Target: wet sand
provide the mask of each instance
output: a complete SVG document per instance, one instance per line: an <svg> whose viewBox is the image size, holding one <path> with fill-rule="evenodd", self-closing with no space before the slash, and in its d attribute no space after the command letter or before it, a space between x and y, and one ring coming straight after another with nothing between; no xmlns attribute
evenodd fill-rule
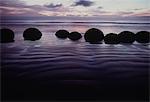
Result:
<svg viewBox="0 0 150 102"><path fill-rule="evenodd" d="M76 42L73 42L68 39L64 40L57 39L54 35L44 35L43 40L35 41L36 42L18 40L13 43L1 44L1 52L2 92L2 99L5 100L128 100L141 101L148 100L148 81L150 56L149 49L149 44L139 44L137 43L125 45L121 44L114 45L102 44L90 44L86 42L82 39ZM48 36L49 40L45 40ZM20 37L21 35L16 37Z"/></svg>

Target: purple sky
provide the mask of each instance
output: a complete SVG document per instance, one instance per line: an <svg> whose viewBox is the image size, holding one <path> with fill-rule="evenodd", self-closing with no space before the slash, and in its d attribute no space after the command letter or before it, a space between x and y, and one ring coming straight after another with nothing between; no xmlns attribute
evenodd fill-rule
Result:
<svg viewBox="0 0 150 102"><path fill-rule="evenodd" d="M146 16L150 16L150 5L149 0L1 0L0 7L1 12L1 16L3 16L10 17L8 16L15 17L34 17L32 16L41 17L54 17L59 16L64 17L69 16L76 17L113 17L117 16L122 17L133 17Z"/></svg>

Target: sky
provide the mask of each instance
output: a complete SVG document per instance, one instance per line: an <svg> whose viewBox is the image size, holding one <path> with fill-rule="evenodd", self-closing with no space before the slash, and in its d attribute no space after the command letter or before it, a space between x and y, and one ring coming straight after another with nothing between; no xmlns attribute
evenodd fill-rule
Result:
<svg viewBox="0 0 150 102"><path fill-rule="evenodd" d="M117 16L122 17L128 17L132 16L133 17L146 16L150 16L150 0L1 0L0 4L0 8L1 16L7 17L11 16L12 17L57 17L55 16L60 17L58 16L65 17L89 17L113 17Z"/></svg>

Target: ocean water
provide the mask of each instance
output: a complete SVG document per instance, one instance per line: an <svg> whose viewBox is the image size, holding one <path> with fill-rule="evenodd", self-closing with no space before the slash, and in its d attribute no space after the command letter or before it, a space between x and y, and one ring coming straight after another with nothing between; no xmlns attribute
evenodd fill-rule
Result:
<svg viewBox="0 0 150 102"><path fill-rule="evenodd" d="M65 29L69 31L77 31L84 35L84 32L90 28L97 28L101 30L106 34L111 32L116 33L127 30L135 33L139 31L144 30L149 31L150 23L146 21L129 21L87 21L72 21L38 20L8 20L1 22L1 28L8 28L12 29L15 33L15 43L9 43L1 44L1 61L2 83L2 99L5 100L148 100L149 77L150 59L150 44L140 44L136 42L132 44L124 44L110 45L102 43L103 44L90 44L84 41L83 37L78 41L72 41L68 39L64 40L55 37L55 32L60 29ZM43 35L41 39L37 41L24 41L22 35L24 30L30 27L34 27L37 28L41 31Z"/></svg>
<svg viewBox="0 0 150 102"><path fill-rule="evenodd" d="M44 33L54 33L58 30L61 29L65 29L71 32L72 31L77 31L81 33L86 33L84 32L91 28L97 28L103 31L105 33L103 34L112 33L120 33L122 31L127 30L131 31L135 33L141 30L144 30L149 31L150 23L150 22L146 20L144 21L134 20L136 21L130 20L123 21L119 20L108 21L102 20L68 20L2 20L1 23L1 27L6 27L10 28L14 30L16 34L21 33L27 28L31 27L35 27L42 31Z"/></svg>

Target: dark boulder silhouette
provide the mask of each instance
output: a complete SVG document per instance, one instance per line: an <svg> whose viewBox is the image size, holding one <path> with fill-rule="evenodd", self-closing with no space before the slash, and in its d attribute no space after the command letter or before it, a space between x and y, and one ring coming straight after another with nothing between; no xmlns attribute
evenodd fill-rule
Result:
<svg viewBox="0 0 150 102"><path fill-rule="evenodd" d="M58 30L55 34L58 38L65 39L68 37L69 33L67 30Z"/></svg>
<svg viewBox="0 0 150 102"><path fill-rule="evenodd" d="M135 34L132 32L128 31L124 31L118 34L119 42L122 43L133 43L135 40Z"/></svg>
<svg viewBox="0 0 150 102"><path fill-rule="evenodd" d="M94 28L90 28L92 29L87 30L84 36L86 42L94 43L98 43L102 41L104 37L104 35L102 31L98 29Z"/></svg>
<svg viewBox="0 0 150 102"><path fill-rule="evenodd" d="M14 36L15 36L13 31L9 29L5 28L1 29L0 30L0 41L1 43L5 43L14 42Z"/></svg>
<svg viewBox="0 0 150 102"><path fill-rule="evenodd" d="M150 32L146 31L141 31L137 33L136 34L136 41L140 43L149 43L150 41Z"/></svg>
<svg viewBox="0 0 150 102"><path fill-rule="evenodd" d="M68 36L69 39L75 41L80 39L81 37L82 39L82 35L80 33L76 32L71 32Z"/></svg>
<svg viewBox="0 0 150 102"><path fill-rule="evenodd" d="M38 40L41 38L42 34L38 29L34 28L29 28L27 29L23 32L24 41L25 40L29 40L33 41Z"/></svg>
<svg viewBox="0 0 150 102"><path fill-rule="evenodd" d="M107 34L104 38L104 42L107 44L118 44L119 43L119 39L117 34L113 33L111 33Z"/></svg>

